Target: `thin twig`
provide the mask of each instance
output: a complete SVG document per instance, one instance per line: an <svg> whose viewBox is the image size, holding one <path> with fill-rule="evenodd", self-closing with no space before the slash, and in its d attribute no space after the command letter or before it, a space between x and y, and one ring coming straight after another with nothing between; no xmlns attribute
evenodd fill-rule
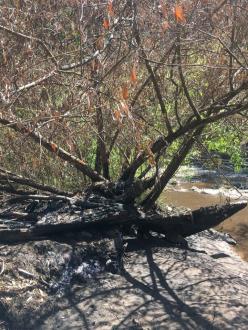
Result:
<svg viewBox="0 0 248 330"><path fill-rule="evenodd" d="M210 37L219 41L220 43L225 49L229 54L230 55L231 55L242 68L247 69L243 64L229 48L221 39L221 38L210 33L206 31L200 29L196 29L200 32L204 34L209 36Z"/></svg>
<svg viewBox="0 0 248 330"><path fill-rule="evenodd" d="M1 275L2 275L5 269L5 264L3 259L1 257L0 260L2 263L0 274Z"/></svg>
<svg viewBox="0 0 248 330"><path fill-rule="evenodd" d="M184 91L184 93L188 101L189 105L193 112L196 117L196 118L201 119L201 117L199 112L194 104L194 103L191 97L188 89L186 83L182 69L181 62L181 49L180 40L180 36L178 36L177 43L176 51L177 53L177 59L179 64L178 69L182 85L182 87Z"/></svg>
<svg viewBox="0 0 248 330"><path fill-rule="evenodd" d="M8 120L4 118L0 118L0 124L4 125L4 126L8 125L8 127L19 133L23 134L27 134L32 140L40 145L49 151L55 154L60 158L67 161L80 171L90 178L93 181L106 181L105 178L95 171L84 161L78 158L57 145L57 144L51 141L51 142L47 140L38 132L31 131L30 129L21 123L17 124Z"/></svg>
<svg viewBox="0 0 248 330"><path fill-rule="evenodd" d="M54 56L47 46L46 45L41 39L35 37L29 36L23 33L15 31L5 26L1 25L0 26L0 30L2 30L11 34L22 38L27 39L31 41L34 41L40 44L45 51L49 56L55 65L57 66L57 62Z"/></svg>
<svg viewBox="0 0 248 330"><path fill-rule="evenodd" d="M43 191L49 192L55 194L69 196L73 195L73 193L69 192L62 191L54 187L46 185L41 184L36 182L31 179L27 178L24 177L11 172L0 167L0 179L3 179L7 181L8 182L14 183L18 183L22 185L29 186L36 189Z"/></svg>

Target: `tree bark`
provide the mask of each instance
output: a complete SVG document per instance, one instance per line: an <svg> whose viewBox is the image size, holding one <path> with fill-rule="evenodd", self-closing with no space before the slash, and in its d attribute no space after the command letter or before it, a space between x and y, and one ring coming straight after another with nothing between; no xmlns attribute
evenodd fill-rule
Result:
<svg viewBox="0 0 248 330"><path fill-rule="evenodd" d="M142 204L146 209L147 209L153 205L156 201L162 192L169 181L178 169L189 152L193 145L195 141L195 138L201 134L204 128L205 127L200 127L191 135L186 137L183 142L180 148L175 154L171 161L164 172L161 176L157 181L152 190L145 199Z"/></svg>
<svg viewBox="0 0 248 330"><path fill-rule="evenodd" d="M62 239L63 235L74 234L85 231L90 233L103 235L116 229L124 234L129 232L134 225L138 230L145 232L150 231L163 234L167 237L178 235L185 237L215 226L242 209L247 206L247 202L241 202L228 204L221 206L212 206L199 209L186 214L172 215L164 214L156 210L146 213L134 206L126 205L119 203L114 203L105 199L106 204L98 204L95 202L94 206L81 203L78 201L77 206L81 208L81 213L70 214L69 212L63 213L57 211L49 213L40 217L39 221L35 225L28 227L22 226L16 229L10 229L7 225L0 230L0 244L18 243L32 240L55 239Z"/></svg>

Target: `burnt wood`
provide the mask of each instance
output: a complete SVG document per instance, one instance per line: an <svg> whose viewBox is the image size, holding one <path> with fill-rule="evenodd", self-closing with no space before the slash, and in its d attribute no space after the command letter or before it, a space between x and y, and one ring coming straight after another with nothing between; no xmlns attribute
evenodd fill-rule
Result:
<svg viewBox="0 0 248 330"><path fill-rule="evenodd" d="M14 227L10 228L7 223L0 226L0 243L4 244L46 239L57 239L61 236L70 234L73 235L82 232L92 233L92 238L97 237L102 234L117 230L124 233L130 233L130 228L135 227L139 230L145 232L154 232L164 234L167 238L171 235L178 235L185 237L216 226L237 212L246 207L247 201L237 202L219 206L212 206L201 208L186 214L169 215L157 210L146 212L132 205L127 205L119 203L109 203L105 200L106 203L98 204L99 206L95 204L92 208L88 208L90 205L81 204L81 210L73 213L65 209L61 211L57 210L42 215L35 224L28 225L29 227L22 225L18 228ZM85 210L82 206L86 206Z"/></svg>

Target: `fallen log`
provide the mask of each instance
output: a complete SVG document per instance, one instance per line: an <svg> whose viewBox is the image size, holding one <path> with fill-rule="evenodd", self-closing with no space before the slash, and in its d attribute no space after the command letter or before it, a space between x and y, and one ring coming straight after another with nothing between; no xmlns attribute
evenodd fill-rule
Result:
<svg viewBox="0 0 248 330"><path fill-rule="evenodd" d="M216 226L227 219L247 206L247 201L242 201L240 202L234 202L219 206L219 205L204 207L198 209L190 212L189 214L178 215L169 217L163 217L159 214L154 214L144 220L142 227L145 229L159 233L170 235L172 234L179 235L183 237L186 237L205 230Z"/></svg>
<svg viewBox="0 0 248 330"><path fill-rule="evenodd" d="M68 212L51 212L42 216L40 220L35 224L29 227L11 228L7 226L0 227L0 244L18 243L27 241L49 239L58 239L64 235L85 232L103 234L109 231L117 229L123 233L128 233L133 226L139 230L145 232L154 232L163 234L167 237L171 235L178 235L186 237L196 233L216 226L234 214L247 206L247 202L242 201L219 206L204 207L186 214L170 215L164 213L156 210L146 213L132 205L127 205L119 203L110 203L97 208L78 210L71 214Z"/></svg>

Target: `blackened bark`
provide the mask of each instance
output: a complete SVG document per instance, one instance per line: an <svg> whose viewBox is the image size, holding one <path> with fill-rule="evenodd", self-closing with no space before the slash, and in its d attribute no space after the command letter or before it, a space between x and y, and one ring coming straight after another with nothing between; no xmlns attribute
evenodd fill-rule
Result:
<svg viewBox="0 0 248 330"><path fill-rule="evenodd" d="M116 229L124 234L130 234L131 228L134 226L141 231L146 232L150 231L164 234L167 238L173 235L179 235L186 237L196 233L215 226L242 209L247 206L247 202L241 202L228 204L221 206L214 206L202 208L185 214L173 215L171 216L155 210L146 213L134 206L127 205L101 199L101 203L97 204L97 200L86 203L82 200L82 204L78 203L77 212L70 214L67 209L58 212L57 210L41 216L37 214L38 222L31 226L21 226L15 229L8 228L7 225L0 230L0 243L3 244L15 243L33 240L52 239L61 239L69 234L75 235L80 232L86 232L92 234L91 239L99 238L99 235L103 235ZM81 209L80 215L78 210Z"/></svg>

